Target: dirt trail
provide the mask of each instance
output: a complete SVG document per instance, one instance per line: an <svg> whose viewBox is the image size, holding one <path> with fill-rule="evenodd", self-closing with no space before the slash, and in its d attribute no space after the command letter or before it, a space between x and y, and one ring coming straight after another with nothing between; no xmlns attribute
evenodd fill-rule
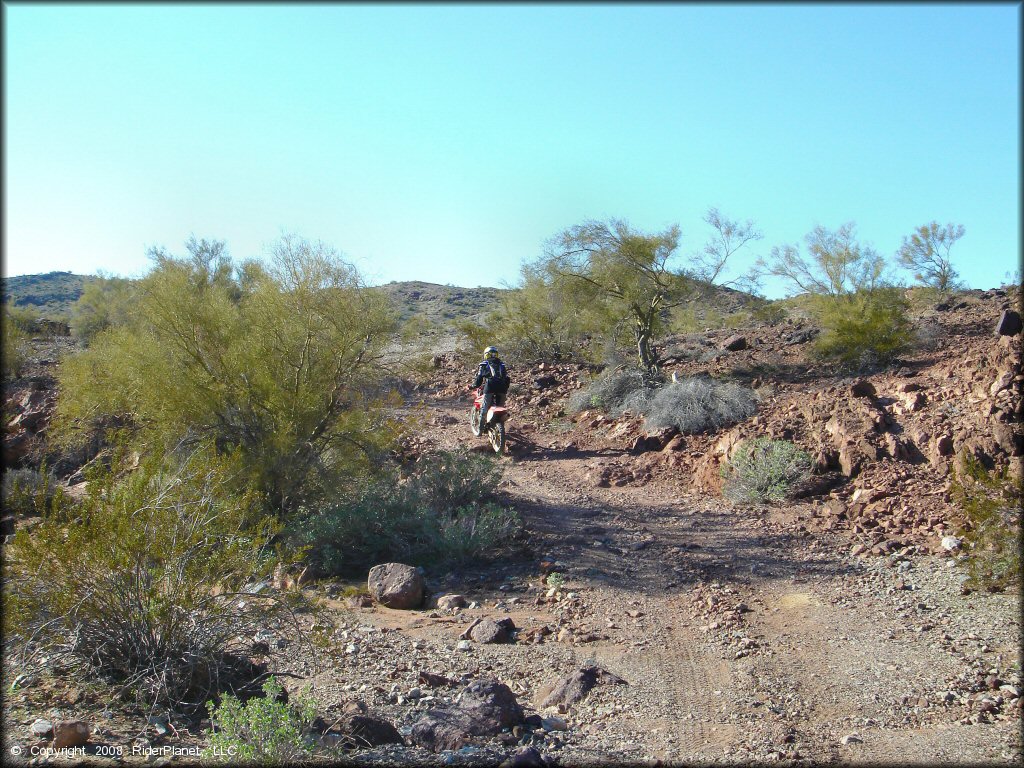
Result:
<svg viewBox="0 0 1024 768"><path fill-rule="evenodd" d="M1014 596L959 595L957 575L948 561L932 557L858 559L847 555L848 544L832 534L810 534L794 525L794 510L767 511L733 507L719 498L680 495L677 489L651 484L642 487L602 488L587 480L596 454L567 450L518 431L510 422L510 454L503 458L508 501L522 513L535 555L556 559L567 566L565 589L585 593L587 626L604 635L594 642L571 646L579 659L592 659L630 682L630 686L595 690L574 716L583 738L566 742L559 759L568 764L595 759L660 759L670 762L738 761L788 758L846 762L963 763L1020 760L1019 717L966 725L969 706L943 703L943 695L965 668L1013 668L1021 632ZM488 450L484 441L470 436L463 402L439 401L430 408L437 416L425 436L438 447ZM532 647L535 662L542 666L551 643Z"/></svg>

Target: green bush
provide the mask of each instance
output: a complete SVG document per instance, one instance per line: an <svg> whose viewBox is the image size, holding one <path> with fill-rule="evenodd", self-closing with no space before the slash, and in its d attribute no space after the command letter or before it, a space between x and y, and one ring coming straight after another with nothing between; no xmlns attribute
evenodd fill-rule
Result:
<svg viewBox="0 0 1024 768"><path fill-rule="evenodd" d="M717 430L748 418L756 412L756 397L751 390L732 382L720 382L707 377L689 377L679 381L670 383L655 390L645 411L645 427L650 430L675 426L681 433L695 433Z"/></svg>
<svg viewBox="0 0 1024 768"><path fill-rule="evenodd" d="M4 509L20 517L33 516L60 515L69 503L68 498L44 463L38 471L30 469L12 469L4 468L2 479L2 499Z"/></svg>
<svg viewBox="0 0 1024 768"><path fill-rule="evenodd" d="M137 283L124 278L108 277L101 274L95 280L85 283L80 297L72 307L70 326L73 335L88 344L99 333L109 327L128 325L131 321L135 305L139 298L137 294Z"/></svg>
<svg viewBox="0 0 1024 768"><path fill-rule="evenodd" d="M878 288L870 292L860 292L818 301L818 318L823 330L814 343L814 352L820 359L836 361L848 367L863 368L891 362L912 346L915 336L908 312L909 306L901 291L895 288Z"/></svg>
<svg viewBox="0 0 1024 768"><path fill-rule="evenodd" d="M133 288L137 299L129 322L98 332L84 352L68 357L59 370L60 395L53 430L66 446L89 438L105 424L116 423L130 429L140 450L165 450L181 442L210 441L222 455L235 455L250 481L264 493L272 510L288 512L371 470L391 446L396 430L383 409L382 358L396 325L386 295L363 286L357 271L328 246L285 236L276 245L269 265L231 263L221 242L189 241L190 258L175 258L161 251L154 252L155 268Z"/></svg>
<svg viewBox="0 0 1024 768"><path fill-rule="evenodd" d="M20 374L28 355L28 341L29 335L5 310L2 327L2 375L5 380L15 378Z"/></svg>
<svg viewBox="0 0 1024 768"><path fill-rule="evenodd" d="M1008 473L988 470L979 460L968 454L963 454L952 486L953 498L963 512L965 520L960 532L967 546L968 588L1001 591L1021 583L1021 509L1024 502L1024 481L1010 477Z"/></svg>
<svg viewBox="0 0 1024 768"><path fill-rule="evenodd" d="M808 477L811 467L811 456L790 442L761 437L742 442L730 462L722 466L723 486L723 495L732 501L754 503L778 502L785 499L793 486Z"/></svg>
<svg viewBox="0 0 1024 768"><path fill-rule="evenodd" d="M214 761L238 764L287 765L307 758L315 751L307 733L315 717L315 702L310 698L303 697L294 702L281 701L282 687L271 676L263 685L264 697L253 697L244 704L233 695L224 695L216 707L212 701L207 703L213 732L210 737L210 746L205 752L205 757Z"/></svg>
<svg viewBox="0 0 1024 768"><path fill-rule="evenodd" d="M277 617L282 606L270 595L249 593L251 586L269 573L273 565L265 550L274 529L269 521L252 518L253 498L228 493L224 466L210 451L201 451L177 465L149 460L125 478L92 479L88 498L67 515L48 516L30 532L21 530L7 546L3 563L5 639L27 653L41 653L122 685L147 704L199 705L220 683L222 677L248 671L247 644L256 628Z"/></svg>
<svg viewBox="0 0 1024 768"><path fill-rule="evenodd" d="M381 562L398 561L424 566L461 562L482 556L511 539L519 531L519 519L515 512L491 501L500 474L492 459L462 453L423 457L409 476L402 478L385 476L366 486L359 495L302 517L292 527L290 538L293 545L307 548L306 559L319 575L344 575L365 574L366 569Z"/></svg>

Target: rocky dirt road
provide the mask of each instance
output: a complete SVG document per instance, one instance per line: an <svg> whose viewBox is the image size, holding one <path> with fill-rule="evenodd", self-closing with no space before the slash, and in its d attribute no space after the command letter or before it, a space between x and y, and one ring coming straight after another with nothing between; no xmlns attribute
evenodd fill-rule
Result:
<svg viewBox="0 0 1024 768"><path fill-rule="evenodd" d="M608 457L547 442L540 433L518 434L512 421L503 494L524 518L532 556L485 569L457 573L427 585L437 594L459 592L473 602L467 610L395 611L379 607L338 613L343 640L352 641L334 667L310 679L317 696L328 710L356 697L406 732L422 712L454 693L422 686L421 670L460 680L494 676L509 685L527 711L558 718L544 728L435 756L411 747L384 747L359 753L359 762L501 760L526 743L563 765L790 761L905 764L1012 764L1020 762L1020 627L1017 595L960 594L961 574L951 557L937 557L911 547L880 557L851 555L849 541L829 532L808 532L800 522L808 511L798 506L771 510L733 506L719 498L680 494L668 485L598 488L587 477L595 462ZM462 401L426 402L432 417L424 438L437 448L487 450L484 440L471 438ZM558 680L586 664L597 664L628 684L596 686L583 700L558 712L540 705ZM519 630L515 644L458 644L460 634L479 617L511 618Z"/></svg>

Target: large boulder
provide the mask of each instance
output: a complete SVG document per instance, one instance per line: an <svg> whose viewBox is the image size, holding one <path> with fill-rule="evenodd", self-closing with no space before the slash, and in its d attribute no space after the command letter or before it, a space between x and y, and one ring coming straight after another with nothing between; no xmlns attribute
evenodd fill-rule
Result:
<svg viewBox="0 0 1024 768"><path fill-rule="evenodd" d="M722 344L722 349L730 351L740 351L748 348L748 341L743 335L733 335L726 339Z"/></svg>
<svg viewBox="0 0 1024 768"><path fill-rule="evenodd" d="M475 736L489 737L497 734L524 721L524 713L513 692L505 685L495 680L482 680L473 683L465 689L455 706L431 709L413 725L410 737L414 744L436 752L458 749Z"/></svg>
<svg viewBox="0 0 1024 768"><path fill-rule="evenodd" d="M398 609L413 609L421 607L424 601L425 585L422 574L414 567L398 563L387 563L372 567L368 576L368 590L375 601L387 607Z"/></svg>
<svg viewBox="0 0 1024 768"><path fill-rule="evenodd" d="M1006 310L1002 312L995 329L995 335L1006 336L1013 336L1022 332L1022 319L1020 314L1013 310Z"/></svg>

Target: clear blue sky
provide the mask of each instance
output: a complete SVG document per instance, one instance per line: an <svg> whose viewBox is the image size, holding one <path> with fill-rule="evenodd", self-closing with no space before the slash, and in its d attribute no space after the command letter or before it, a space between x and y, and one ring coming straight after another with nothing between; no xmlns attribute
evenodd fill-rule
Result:
<svg viewBox="0 0 1024 768"><path fill-rule="evenodd" d="M1020 258L1020 5L475 5L53 5L4 3L5 275L60 271L135 275L147 270L146 248L157 244L179 253L188 235L226 240L234 257L260 256L283 231L326 241L342 251L373 282L414 279L468 286L515 282L521 262L540 254L545 239L588 218L623 217L642 230L681 225L683 255L700 247L708 234L700 216L712 204L734 218L752 218L766 234L751 256L798 241L817 224L832 228L853 219L862 241L889 255L914 227L932 220L962 223L967 233L953 251L955 264L973 288L1001 285Z"/></svg>

